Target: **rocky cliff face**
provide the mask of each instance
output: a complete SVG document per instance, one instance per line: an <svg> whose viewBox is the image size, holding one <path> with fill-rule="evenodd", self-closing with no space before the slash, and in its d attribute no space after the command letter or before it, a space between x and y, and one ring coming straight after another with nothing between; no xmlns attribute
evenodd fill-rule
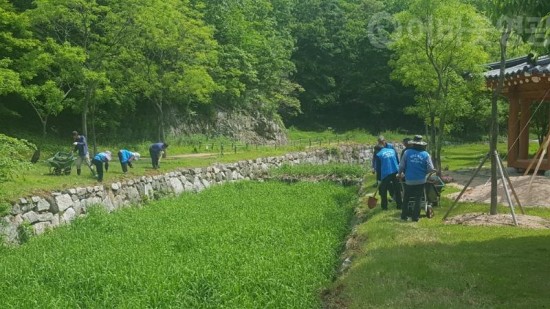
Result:
<svg viewBox="0 0 550 309"><path fill-rule="evenodd" d="M183 122L176 119L171 120L172 125L168 133L176 135L185 134L189 135L194 134L204 134L214 136L225 136L235 140L251 144L277 144L279 145L286 144L288 141L283 123L278 118L270 118L264 115L257 113L253 114L242 112L230 111L232 112L216 111L213 116L208 119L204 117L189 118Z"/></svg>

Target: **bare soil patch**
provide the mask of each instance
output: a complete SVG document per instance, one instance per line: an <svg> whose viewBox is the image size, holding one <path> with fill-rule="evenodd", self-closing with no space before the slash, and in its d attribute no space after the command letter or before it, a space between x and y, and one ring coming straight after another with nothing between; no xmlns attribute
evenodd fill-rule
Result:
<svg viewBox="0 0 550 309"><path fill-rule="evenodd" d="M543 176L535 176L531 184L531 176L522 176L519 174L511 174L510 178L514 189L517 194L522 206L529 207L537 206L541 207L550 207L550 179ZM490 184L490 175L488 170L482 170L474 179L461 198L461 201L467 202L490 203L490 195L491 191ZM454 178L454 183L449 184L462 189L471 178L474 172L469 170L467 171L446 172ZM498 202L504 205L508 205L506 194L500 178L498 184ZM457 197L459 193L454 193L447 196L452 199ZM517 204L513 198L512 191L510 193L515 205Z"/></svg>
<svg viewBox="0 0 550 309"><path fill-rule="evenodd" d="M509 176L513 187L523 207L550 207L550 179L543 176L535 176L532 180L532 176L523 176L517 173L514 173ZM470 213L447 218L446 223L451 224L474 225L479 226L514 226L514 222L511 214L503 214L491 215L483 213ZM489 170L482 170L476 176L459 201L466 202L485 203L489 204L491 191ZM519 211L517 203L511 191L509 193L515 207L516 219L519 227L538 229L550 229L550 220L535 216L523 215ZM448 185L457 187L462 190L467 183L472 177L474 170L463 170L457 171L445 172L455 180ZM499 178L497 199L499 204L508 205L506 193L501 180ZM452 199L456 199L458 192L447 196Z"/></svg>
<svg viewBox="0 0 550 309"><path fill-rule="evenodd" d="M491 215L483 213L470 213L456 216L450 218L445 221L448 224L459 224L473 226L514 226L514 222L511 214L503 214ZM536 229L550 229L550 220L544 219L540 217L527 215L515 214L518 227Z"/></svg>

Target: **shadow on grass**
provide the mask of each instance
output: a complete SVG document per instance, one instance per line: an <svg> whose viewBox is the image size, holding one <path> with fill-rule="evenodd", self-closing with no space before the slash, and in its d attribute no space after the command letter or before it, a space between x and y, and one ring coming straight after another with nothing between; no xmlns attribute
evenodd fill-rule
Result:
<svg viewBox="0 0 550 309"><path fill-rule="evenodd" d="M327 297L327 308L478 308L544 308L550 303L550 268L547 263L550 252L550 233L542 232L536 236L518 236L517 229L504 228L490 231L491 237L495 239L483 240L484 228L452 227L460 230L460 236L450 233L445 233L447 226L438 227L444 232L440 236L445 239L440 240L412 223L403 223L397 236L402 244L388 247L378 242L356 261L346 276L335 283L332 294ZM458 241L458 237L469 240Z"/></svg>

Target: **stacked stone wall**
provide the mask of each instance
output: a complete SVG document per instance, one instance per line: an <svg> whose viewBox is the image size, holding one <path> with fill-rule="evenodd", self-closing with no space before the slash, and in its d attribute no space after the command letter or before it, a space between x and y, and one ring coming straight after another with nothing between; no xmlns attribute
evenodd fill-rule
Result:
<svg viewBox="0 0 550 309"><path fill-rule="evenodd" d="M106 208L109 212L157 198L168 195L179 195L185 192L199 192L211 186L229 182L244 180L261 180L267 177L269 169L279 167L285 164L325 164L329 163L368 164L372 159L371 147L355 145L357 146L344 146L328 149L320 149L312 151L291 153L277 157L269 157L252 160L245 160L234 163L218 164L202 168L181 169L161 175L151 176L144 176L130 180L95 186L70 188L62 191L56 191L40 196L22 197L13 203L10 214L2 218L0 224L0 234L7 243L20 243L20 231L23 226L31 227L33 233L39 235L50 229L67 224L81 216L85 216L90 206L99 205Z"/></svg>

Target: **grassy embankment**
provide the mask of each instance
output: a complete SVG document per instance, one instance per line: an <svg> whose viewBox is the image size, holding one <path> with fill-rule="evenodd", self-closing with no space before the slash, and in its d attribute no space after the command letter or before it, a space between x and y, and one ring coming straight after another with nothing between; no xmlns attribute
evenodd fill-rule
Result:
<svg viewBox="0 0 550 309"><path fill-rule="evenodd" d="M113 160L110 165L109 171L104 174L104 183L108 183L133 178L144 175L151 175L160 174L180 168L203 167L218 163L236 162L240 160L255 159L261 157L276 156L295 151L301 151L317 147L333 147L345 143L374 143L377 138L360 131L355 131L342 134L338 134L331 131L319 132L304 132L291 129L289 133L290 142L286 145L249 145L238 143L225 139L208 139L203 136L179 137L168 140L169 145L167 158L161 160L161 168L157 170L152 170L148 150L150 143L146 142L127 144L120 144L98 145L98 151L109 150L113 153ZM71 151L72 147L70 138L66 141L62 141L51 139L42 142L41 161L33 166L30 170L19 172L17 177L10 181L2 184L0 191L0 200L10 200L42 191L58 190L80 186L89 186L97 184L90 171L84 167L81 176L76 176L76 168L73 166L71 175L55 176L50 173L49 165L44 161L58 151ZM127 174L123 174L116 153L123 148L138 152L142 155L142 159L136 162ZM223 144L223 154L221 150Z"/></svg>
<svg viewBox="0 0 550 309"><path fill-rule="evenodd" d="M348 272L333 283L326 297L327 306L334 308L545 308L550 302L550 288L548 260L550 253L550 229L535 230L512 226L478 227L446 224L440 220L454 201L444 198L441 207L435 208L436 216L431 219L422 218L419 223L403 222L399 219L399 210L394 209L384 212L379 209L367 211L366 222L359 226L356 234L357 246L347 254L353 254L353 262ZM486 150L486 145L463 145L444 148L444 163L452 169L477 167ZM459 203L450 216L474 212L488 213L490 205L474 203ZM550 210L546 208L534 208L526 207L526 214L550 219ZM498 213L511 213L507 207L501 206ZM455 192L458 190L447 187L443 193Z"/></svg>

